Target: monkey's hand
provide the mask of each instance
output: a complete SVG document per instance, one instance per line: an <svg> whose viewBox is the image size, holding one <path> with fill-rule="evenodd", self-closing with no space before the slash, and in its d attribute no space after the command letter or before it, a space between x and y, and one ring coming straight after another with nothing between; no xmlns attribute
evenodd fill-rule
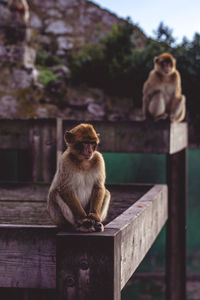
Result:
<svg viewBox="0 0 200 300"><path fill-rule="evenodd" d="M97 230L94 227L94 222L89 218L87 217L82 219L78 221L77 220L76 228L75 226L76 231L88 233L86 232L93 232Z"/></svg>
<svg viewBox="0 0 200 300"><path fill-rule="evenodd" d="M102 223L101 222L99 215L96 213L89 213L88 217L90 218L93 223L93 225L95 229L96 232L102 232L104 231L104 227Z"/></svg>
<svg viewBox="0 0 200 300"><path fill-rule="evenodd" d="M97 222L97 220L94 225L95 231L98 232L103 232L104 230L104 226L101 222Z"/></svg>
<svg viewBox="0 0 200 300"><path fill-rule="evenodd" d="M90 212L88 215L89 219L100 222L101 220L99 214L95 212Z"/></svg>

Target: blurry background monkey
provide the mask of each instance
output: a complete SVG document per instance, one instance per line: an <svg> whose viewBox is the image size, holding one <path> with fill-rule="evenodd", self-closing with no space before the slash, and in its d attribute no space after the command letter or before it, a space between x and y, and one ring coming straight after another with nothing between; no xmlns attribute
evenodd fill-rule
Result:
<svg viewBox="0 0 200 300"><path fill-rule="evenodd" d="M68 222L73 225L74 230L84 232L103 231L104 229L102 222L106 217L110 200L110 193L105 187L105 166L103 157L96 149L99 142L99 138L91 124L81 124L68 131L65 132L64 139L68 147L66 151L62 154L57 171L51 185L48 196L47 205L49 213L54 223L59 226L65 226Z"/></svg>
<svg viewBox="0 0 200 300"><path fill-rule="evenodd" d="M181 80L179 72L176 69L176 61L172 55L167 53L164 53L154 58L154 69L150 73L143 87L143 112L145 117L149 117L154 120L165 119L169 117L171 122L179 122L183 120L185 116L185 97L181 91Z"/></svg>

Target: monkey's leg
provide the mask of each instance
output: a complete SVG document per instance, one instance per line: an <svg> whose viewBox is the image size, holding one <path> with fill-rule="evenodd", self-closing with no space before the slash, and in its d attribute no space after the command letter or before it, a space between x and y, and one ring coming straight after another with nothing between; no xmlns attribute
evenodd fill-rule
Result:
<svg viewBox="0 0 200 300"><path fill-rule="evenodd" d="M48 209L51 217L55 224L59 226L64 226L68 221L77 231L86 232L90 232L95 231L94 227L90 226L84 226L83 224L88 222L88 219L86 214L79 201L74 197L73 199L73 195L67 195L71 197L67 204L66 198L65 201L64 201L60 194L57 191L55 194L54 192L54 197L53 201L49 202ZM50 195L50 201L51 199L51 193Z"/></svg>
<svg viewBox="0 0 200 300"><path fill-rule="evenodd" d="M165 100L162 93L160 92L159 92L152 96L152 97L150 101L148 106L148 110L149 114L153 117L154 120L165 119L167 116L166 111L166 107Z"/></svg>
<svg viewBox="0 0 200 300"><path fill-rule="evenodd" d="M48 204L47 208L49 212L51 218L55 224L59 226L63 226L67 224L67 222L68 222L73 225L75 224L75 220L71 210L68 206L63 200L57 191L52 191L49 193L48 200Z"/></svg>
<svg viewBox="0 0 200 300"><path fill-rule="evenodd" d="M94 185L91 196L90 200L90 204L89 217L90 217L97 221L101 222L101 212L104 200L105 194L105 189L103 186L95 185Z"/></svg>
<svg viewBox="0 0 200 300"><path fill-rule="evenodd" d="M109 207L110 201L111 196L109 191L105 189L105 194L103 200L103 202L101 206L100 214L100 218L98 220L96 217L95 213L90 212L89 217L94 221L94 225L95 231L101 232L104 231L104 227L102 223L105 219L106 218ZM93 209L94 211L94 208Z"/></svg>
<svg viewBox="0 0 200 300"><path fill-rule="evenodd" d="M105 195L101 211L101 221L104 221L107 215L110 203L110 199L111 197L110 193L107 189L105 191Z"/></svg>
<svg viewBox="0 0 200 300"><path fill-rule="evenodd" d="M90 219L87 215L81 204L74 193L73 192L68 195L65 195L64 201L59 195L58 202L64 216L74 227L76 231L85 232L94 232L95 230L93 224ZM70 220L71 216L72 215L74 219L72 224L72 220ZM70 213L72 214L68 215L68 211L72 212ZM68 202L66 198L66 196L68 198Z"/></svg>
<svg viewBox="0 0 200 300"><path fill-rule="evenodd" d="M185 116L186 110L186 103L185 105L186 100L184 95L182 95L181 99L177 99L172 102L174 102L172 106L171 105L170 120L173 122L179 122L183 120Z"/></svg>

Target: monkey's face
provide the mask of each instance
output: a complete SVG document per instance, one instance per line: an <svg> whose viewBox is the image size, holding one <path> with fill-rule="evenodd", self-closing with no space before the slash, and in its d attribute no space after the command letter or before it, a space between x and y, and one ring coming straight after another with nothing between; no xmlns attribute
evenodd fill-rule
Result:
<svg viewBox="0 0 200 300"><path fill-rule="evenodd" d="M155 70L164 75L169 75L174 71L175 65L175 60L172 55L165 53L159 56L154 58Z"/></svg>
<svg viewBox="0 0 200 300"><path fill-rule="evenodd" d="M161 69L164 74L166 74L166 75L171 73L172 69L172 63L170 59L165 59L161 61L160 64Z"/></svg>
<svg viewBox="0 0 200 300"><path fill-rule="evenodd" d="M73 149L76 153L76 154L81 160L84 159L88 160L92 158L93 154L96 149L97 145L96 142L84 141L86 142L80 142L75 144L73 148L75 149Z"/></svg>
<svg viewBox="0 0 200 300"><path fill-rule="evenodd" d="M95 150L96 150L97 144L99 143L99 139L92 125L88 124L80 124L74 128L70 131L66 131L64 137L65 141L69 147L70 148L70 152L79 160L84 160L84 159L88 160L92 158Z"/></svg>

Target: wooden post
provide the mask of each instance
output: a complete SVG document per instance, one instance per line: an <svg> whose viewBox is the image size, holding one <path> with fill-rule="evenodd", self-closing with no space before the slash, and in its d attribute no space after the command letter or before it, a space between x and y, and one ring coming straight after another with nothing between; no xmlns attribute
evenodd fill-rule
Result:
<svg viewBox="0 0 200 300"><path fill-rule="evenodd" d="M37 182L42 180L41 167L41 132L40 128L38 124L33 124L32 133L32 155L33 159L32 168L32 174L33 182Z"/></svg>
<svg viewBox="0 0 200 300"><path fill-rule="evenodd" d="M63 120L61 118L57 118L56 121L56 137L57 153L57 165L58 167L58 163L61 155L63 151Z"/></svg>
<svg viewBox="0 0 200 300"><path fill-rule="evenodd" d="M88 235L74 234L71 235L63 233L57 234L56 266L57 270L57 285L58 295L57 299L62 300L103 300L101 299L110 300L120 300L120 250L120 234L115 236L112 232L117 231L113 229L110 235L105 236L105 234L92 234Z"/></svg>
<svg viewBox="0 0 200 300"><path fill-rule="evenodd" d="M167 177L169 192L169 218L167 222L167 230L166 253L166 300L186 300L186 217L187 183L187 150L183 148L183 150L172 155L168 154L167 157Z"/></svg>
<svg viewBox="0 0 200 300"><path fill-rule="evenodd" d="M49 183L50 183L52 179L55 172L56 157L55 142L54 138L55 130L55 126L50 125L52 124L44 123L42 126L43 139L42 140L42 178L44 182Z"/></svg>

